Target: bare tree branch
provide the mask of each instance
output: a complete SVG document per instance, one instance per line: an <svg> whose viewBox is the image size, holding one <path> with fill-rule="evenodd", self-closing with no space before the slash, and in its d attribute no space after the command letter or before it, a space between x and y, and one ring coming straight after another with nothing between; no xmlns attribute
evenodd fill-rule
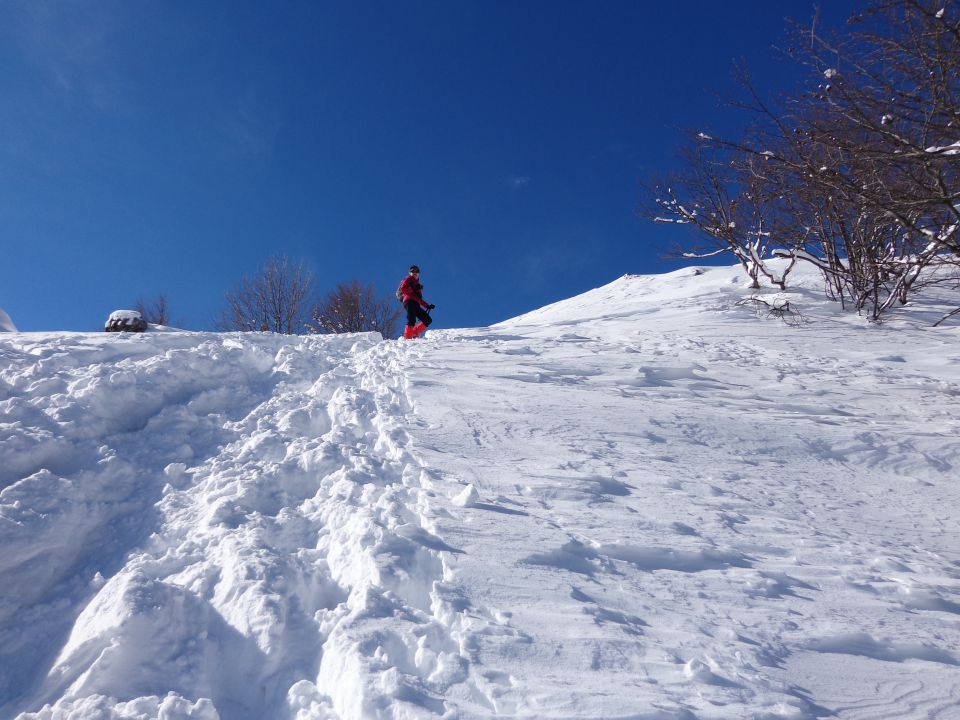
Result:
<svg viewBox="0 0 960 720"><path fill-rule="evenodd" d="M153 300L149 302L145 302L142 298L138 299L134 308L148 324L159 325L166 325L170 324L168 301L165 295L161 293Z"/></svg>

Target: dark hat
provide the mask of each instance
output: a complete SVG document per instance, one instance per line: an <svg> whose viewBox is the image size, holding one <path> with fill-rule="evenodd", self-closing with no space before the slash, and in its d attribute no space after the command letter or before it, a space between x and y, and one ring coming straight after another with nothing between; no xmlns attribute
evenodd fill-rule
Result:
<svg viewBox="0 0 960 720"><path fill-rule="evenodd" d="M416 265L411 265L409 269L410 273L411 272L415 271L418 272L420 271L420 268Z"/></svg>

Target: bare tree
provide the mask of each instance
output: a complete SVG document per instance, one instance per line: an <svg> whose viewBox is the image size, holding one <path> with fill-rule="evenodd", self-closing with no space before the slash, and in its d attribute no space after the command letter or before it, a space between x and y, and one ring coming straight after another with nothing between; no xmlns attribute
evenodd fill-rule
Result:
<svg viewBox="0 0 960 720"><path fill-rule="evenodd" d="M313 294L313 276L302 260L294 262L285 256L271 256L253 276L243 276L237 287L226 293L227 306L216 323L219 330L268 331L285 334L297 334L307 331L306 325Z"/></svg>
<svg viewBox="0 0 960 720"><path fill-rule="evenodd" d="M955 0L876 0L863 15L852 17L853 31L830 40L813 29L793 54L815 71L820 79L816 87L799 99L795 134L805 146L831 158L833 162L807 163L807 188L855 207L869 233L844 246L859 310L868 303L874 318L926 285L957 274L943 272L946 265L956 265L960 250L960 11Z"/></svg>
<svg viewBox="0 0 960 720"><path fill-rule="evenodd" d="M380 332L384 337L391 337L397 334L398 324L401 313L394 298L378 298L373 285L363 285L357 280L339 284L336 289L328 294L326 298L315 306L311 314L310 331L318 333Z"/></svg>
<svg viewBox="0 0 960 720"><path fill-rule="evenodd" d="M751 279L750 288L759 288L761 274L783 290L789 270L778 272L768 261L773 237L771 231L775 207L762 196L757 178L736 158L739 154L736 149L704 144L699 140L713 141L707 136L699 133L692 146L683 155L686 170L652 189L652 201L638 210L640 215L656 222L686 225L698 231L699 236L707 241L681 251L682 257L704 259L730 252L736 258Z"/></svg>
<svg viewBox="0 0 960 720"><path fill-rule="evenodd" d="M749 100L738 105L752 112L753 122L740 140L716 139L702 132L694 135L686 157L687 172L678 182L656 189L657 219L691 225L712 242L711 252L730 252L744 265L755 284L770 266L764 259L769 254L815 263L824 274L829 295L878 320L884 312L934 282L955 281L960 271L960 8L956 0L874 0L868 11L852 19L852 31L828 39L816 25L798 34L792 57L812 70L813 83L808 91L785 99L776 107L765 102L743 76ZM769 278L782 287L785 276Z"/></svg>
<svg viewBox="0 0 960 720"><path fill-rule="evenodd" d="M153 300L149 302L145 302L142 298L138 299L134 308L143 317L146 322L156 325L168 325L170 321L168 303L167 297L162 293Z"/></svg>

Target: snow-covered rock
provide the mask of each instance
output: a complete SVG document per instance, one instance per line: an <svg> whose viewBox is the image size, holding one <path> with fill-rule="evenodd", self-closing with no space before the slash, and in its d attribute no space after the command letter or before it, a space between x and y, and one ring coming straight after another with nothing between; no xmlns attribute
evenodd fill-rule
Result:
<svg viewBox="0 0 960 720"><path fill-rule="evenodd" d="M148 325L139 312L132 310L116 310L111 312L104 326L104 330L110 332L142 332L146 330Z"/></svg>
<svg viewBox="0 0 960 720"><path fill-rule="evenodd" d="M0 332L17 332L17 329L10 317L1 307L0 309Z"/></svg>

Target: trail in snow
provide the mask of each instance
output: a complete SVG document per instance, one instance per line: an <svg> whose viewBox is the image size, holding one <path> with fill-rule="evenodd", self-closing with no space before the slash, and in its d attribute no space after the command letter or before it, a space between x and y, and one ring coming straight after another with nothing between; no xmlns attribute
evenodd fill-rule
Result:
<svg viewBox="0 0 960 720"><path fill-rule="evenodd" d="M958 515L960 368L956 328L932 329L908 315L897 328L870 328L822 303L812 285L795 287L792 300L814 320L797 328L751 314L737 270L630 278L488 329L438 331L417 343L383 342L375 335L287 338L267 334L11 335L0 340L0 544L0 717L37 718L365 719L531 717L665 720L955 718L960 701L960 522Z"/></svg>
<svg viewBox="0 0 960 720"><path fill-rule="evenodd" d="M440 708L443 694L465 674L457 638L457 596L445 597L441 554L454 551L429 531L430 518L422 515L425 471L407 448L405 379L397 366L398 347L374 336L291 340L274 337L207 339L168 335L117 342L90 341L82 336L25 344L16 352L7 351L5 446L16 446L20 468L9 467L3 497L3 543L7 552L3 637L5 711L57 703L38 717L67 713L92 714L122 698L144 697L137 710L156 714L171 691L193 715L251 719L285 716L294 711L310 717L393 717L403 704ZM43 441L36 429L55 424L73 429ZM30 379L51 362L63 368L37 382ZM16 402L17 396L42 394L46 402Z"/></svg>

